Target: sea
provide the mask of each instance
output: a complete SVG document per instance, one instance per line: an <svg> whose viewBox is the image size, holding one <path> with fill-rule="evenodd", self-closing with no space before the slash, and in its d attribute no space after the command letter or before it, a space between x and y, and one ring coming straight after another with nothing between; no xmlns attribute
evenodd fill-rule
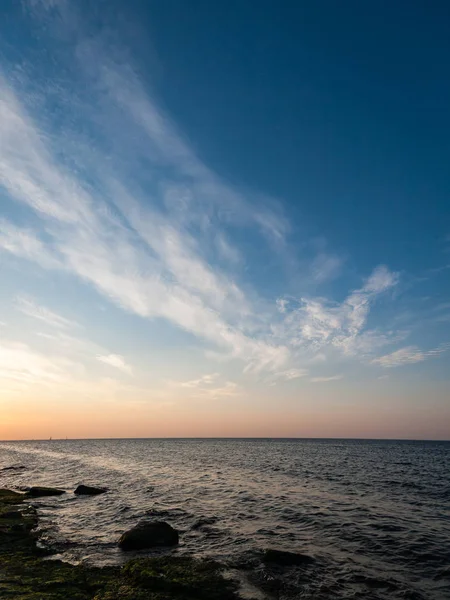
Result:
<svg viewBox="0 0 450 600"><path fill-rule="evenodd" d="M142 519L165 520L180 531L180 546L167 552L218 559L241 583L243 597L289 599L450 600L450 442L307 439L101 439L0 442L0 468L23 465L26 469L0 470L0 486L21 489L33 485L57 486L68 491L64 496L38 499L33 502L38 511L43 542L54 550L57 557L67 561L102 565L120 563L129 558L116 547L119 536ZM303 567L270 566L261 562L262 550L269 548L311 555L315 561ZM72 492L79 483L108 487L108 493L94 497L78 497Z"/></svg>

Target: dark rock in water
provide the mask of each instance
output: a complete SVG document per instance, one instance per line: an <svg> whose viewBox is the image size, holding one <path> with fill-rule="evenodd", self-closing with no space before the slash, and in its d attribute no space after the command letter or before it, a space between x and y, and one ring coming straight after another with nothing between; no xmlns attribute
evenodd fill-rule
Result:
<svg viewBox="0 0 450 600"><path fill-rule="evenodd" d="M179 538L178 532L167 523L163 521L142 521L136 526L122 535L119 540L118 544L121 549L126 550L137 550L156 547L172 546L178 544Z"/></svg>
<svg viewBox="0 0 450 600"><path fill-rule="evenodd" d="M18 492L7 489L0 489L0 501L6 503L12 503L15 501L21 501L21 498L22 500L24 496L25 495Z"/></svg>
<svg viewBox="0 0 450 600"><path fill-rule="evenodd" d="M0 469L1 472L8 471L17 471L24 470L28 467L22 466L7 466L9 467L4 467Z"/></svg>
<svg viewBox="0 0 450 600"><path fill-rule="evenodd" d="M108 491L107 490L106 488L101 488L83 485L80 485L75 489L74 493L77 495L99 495L104 493Z"/></svg>
<svg viewBox="0 0 450 600"><path fill-rule="evenodd" d="M0 519L9 519L7 520L14 519L22 519L22 513L18 511L8 511L0 513Z"/></svg>
<svg viewBox="0 0 450 600"><path fill-rule="evenodd" d="M307 555L292 552L273 549L267 549L264 553L262 560L264 563L268 563L275 564L282 566L302 566L310 564L314 562L313 558Z"/></svg>
<svg viewBox="0 0 450 600"><path fill-rule="evenodd" d="M27 495L33 497L38 497L57 496L61 495L65 493L65 491L60 489L47 487L42 487L36 486L34 487L30 487L27 492Z"/></svg>

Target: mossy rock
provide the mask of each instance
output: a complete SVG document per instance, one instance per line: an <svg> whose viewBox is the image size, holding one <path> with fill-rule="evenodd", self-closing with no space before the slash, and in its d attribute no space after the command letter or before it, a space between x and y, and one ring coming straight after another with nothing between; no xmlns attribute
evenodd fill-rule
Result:
<svg viewBox="0 0 450 600"><path fill-rule="evenodd" d="M22 501L24 499L25 495L21 493L6 489L0 489L0 505L11 504L15 504Z"/></svg>
<svg viewBox="0 0 450 600"><path fill-rule="evenodd" d="M234 600L238 598L236 591L237 587L235 583L222 577L220 564L212 561L199 560L191 557L177 557L172 556L132 560L122 568L122 582L126 589L145 590L151 594L143 597L159 600L171 599L176 600L190 599L195 600ZM104 600L114 600L123 596L100 597Z"/></svg>
<svg viewBox="0 0 450 600"><path fill-rule="evenodd" d="M37 524L36 513L23 505L25 495L0 489L0 512L9 515L0 524L0 599L6 600L237 600L236 586L233 582L222 577L220 566L214 562L202 561L187 557L166 557L132 560L122 568L116 567L99 568L68 564L57 560L42 560L48 553L37 546L37 537L31 529Z"/></svg>

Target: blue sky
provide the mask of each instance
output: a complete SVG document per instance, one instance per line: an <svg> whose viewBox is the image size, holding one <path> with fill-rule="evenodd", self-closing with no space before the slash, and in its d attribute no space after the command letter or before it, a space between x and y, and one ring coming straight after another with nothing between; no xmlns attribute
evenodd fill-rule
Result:
<svg viewBox="0 0 450 600"><path fill-rule="evenodd" d="M211 2L72 2L65 0L33 0L2 4L2 40L0 44L0 407L5 418L0 437L119 435L301 435L450 438L450 221L449 198L450 82L446 74L450 58L447 4L369 5L365 3ZM91 426L82 418L89 406Z"/></svg>

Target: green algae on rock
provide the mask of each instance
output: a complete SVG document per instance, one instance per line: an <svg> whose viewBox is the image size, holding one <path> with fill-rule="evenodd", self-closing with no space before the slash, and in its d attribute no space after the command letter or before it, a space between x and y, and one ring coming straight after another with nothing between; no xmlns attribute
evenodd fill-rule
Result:
<svg viewBox="0 0 450 600"><path fill-rule="evenodd" d="M220 572L220 565L214 562L197 560L190 557L160 557L158 558L137 559L129 562L121 569L121 577L96 596L94 600L136 600L140 599L161 600L233 600L238 599L235 582L223 578Z"/></svg>
<svg viewBox="0 0 450 600"><path fill-rule="evenodd" d="M0 599L5 600L207 600L239 600L235 583L221 576L221 565L188 557L166 557L135 559L129 562L123 567L89 567L85 565L73 565L56 560L44 560L50 553L38 547L37 516L33 508L26 505L27 495L0 489L0 514L5 515L0 521Z"/></svg>

